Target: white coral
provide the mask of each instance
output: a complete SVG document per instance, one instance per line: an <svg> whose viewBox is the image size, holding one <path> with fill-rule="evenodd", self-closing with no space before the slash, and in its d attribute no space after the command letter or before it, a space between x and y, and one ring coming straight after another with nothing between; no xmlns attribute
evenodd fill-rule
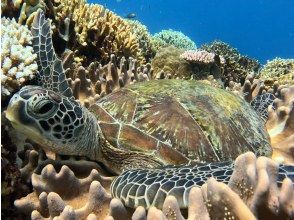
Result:
<svg viewBox="0 0 294 220"><path fill-rule="evenodd" d="M1 26L1 93L2 98L6 98L8 96L13 92L20 88L27 80L32 79L37 71L38 67L36 62L37 56L33 51L31 44L32 36L30 31L27 26L18 24L14 19L5 18L1 18L2 25Z"/></svg>

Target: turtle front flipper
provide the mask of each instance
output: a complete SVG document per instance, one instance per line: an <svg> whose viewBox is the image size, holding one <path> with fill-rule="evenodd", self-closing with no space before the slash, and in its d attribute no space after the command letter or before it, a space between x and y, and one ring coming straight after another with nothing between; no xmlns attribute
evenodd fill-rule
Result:
<svg viewBox="0 0 294 220"><path fill-rule="evenodd" d="M51 33L51 29L50 20L46 19L43 11L39 9L35 17L33 22L31 31L33 36L33 48L38 57L37 61L39 70L38 79L39 85L44 88L52 90L60 94L73 99L73 94L71 89L68 84L63 68L62 63L55 53L53 46Z"/></svg>
<svg viewBox="0 0 294 220"><path fill-rule="evenodd" d="M134 208L141 206L148 208L154 206L158 208L162 208L165 198L170 195L175 196L180 207L181 208L188 208L188 203L189 193L192 187L196 186L200 186L207 182L208 178L214 177L218 182L229 183L229 182L234 170L234 162L220 162L218 163L211 163L203 165L193 166L180 166L182 167L174 166L162 167L155 169L137 169L125 171L112 182L111 189L112 196L119 199L128 207ZM286 177L294 181L294 166L280 165L278 170L277 183L281 184Z"/></svg>
<svg viewBox="0 0 294 220"><path fill-rule="evenodd" d="M254 108L264 121L266 121L268 118L268 107L271 105L273 105L275 97L273 94L269 93L265 93L257 96L250 102L250 105Z"/></svg>

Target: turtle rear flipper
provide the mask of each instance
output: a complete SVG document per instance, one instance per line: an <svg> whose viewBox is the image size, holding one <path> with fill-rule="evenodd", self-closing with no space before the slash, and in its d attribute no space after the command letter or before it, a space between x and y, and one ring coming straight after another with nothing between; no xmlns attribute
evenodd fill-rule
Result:
<svg viewBox="0 0 294 220"><path fill-rule="evenodd" d="M39 9L34 19L31 30L33 37L33 48L38 57L38 62L37 60L39 70L38 81L39 85L47 89L49 89L59 93L69 98L73 98L73 94L71 88L70 88L65 76L64 71L61 60L57 56L54 50L52 40L51 31L51 27L49 19L45 19L45 16L43 10Z"/></svg>

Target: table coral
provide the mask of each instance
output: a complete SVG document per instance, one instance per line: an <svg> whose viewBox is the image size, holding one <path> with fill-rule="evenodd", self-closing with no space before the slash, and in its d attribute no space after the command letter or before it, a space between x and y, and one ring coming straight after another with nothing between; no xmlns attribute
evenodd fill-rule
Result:
<svg viewBox="0 0 294 220"><path fill-rule="evenodd" d="M54 0L54 10L56 27L64 26L66 24L73 27L69 32L68 40L67 44L68 48L74 51L77 49L80 54L78 55L83 55L87 57L86 61L88 64L96 60L108 62L111 54L114 54L120 57L122 56L135 58L141 62L145 62L141 52L138 40L135 34L132 33L131 26L123 19L114 13L97 4L86 4L86 0L69 1L71 0ZM68 18L70 23L66 22Z"/></svg>
<svg viewBox="0 0 294 220"><path fill-rule="evenodd" d="M32 38L31 34L27 27L19 24L13 19L5 18L1 18L1 59L1 96L2 100L7 99L11 94L15 92L23 85L33 78L37 72L38 67L36 61L37 55L33 53L33 48L30 46Z"/></svg>
<svg viewBox="0 0 294 220"><path fill-rule="evenodd" d="M163 47L173 46L177 48L182 49L191 50L196 49L196 45L190 38L179 31L175 31L171 29L167 29L169 30L163 30L158 33L154 34L152 38L153 44L159 49Z"/></svg>

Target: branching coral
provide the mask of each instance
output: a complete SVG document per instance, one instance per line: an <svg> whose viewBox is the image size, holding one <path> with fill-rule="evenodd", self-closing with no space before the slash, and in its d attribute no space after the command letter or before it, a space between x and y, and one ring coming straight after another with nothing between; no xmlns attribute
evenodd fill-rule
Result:
<svg viewBox="0 0 294 220"><path fill-rule="evenodd" d="M1 2L1 5L2 15L9 17L13 17L16 18L16 16L20 16L16 19L18 19L18 23L21 24L25 23L25 24L29 25L32 23L34 16L39 8L43 9L44 10L46 6L44 1L42 0L25 0L27 1L21 0L5 0Z"/></svg>
<svg viewBox="0 0 294 220"><path fill-rule="evenodd" d="M32 37L30 32L26 26L20 25L13 19L2 18L1 21L2 22L1 27L1 96L2 100L10 96L11 94L16 91L29 80L32 79L37 72L38 67L36 61L37 55L33 53L33 48L30 46Z"/></svg>
<svg viewBox="0 0 294 220"><path fill-rule="evenodd" d="M134 35L135 33L135 35L138 40L142 54L147 62L151 61L151 60L155 55L156 51L151 39L152 39L152 37L148 30L146 26L139 22L140 21L134 20L126 19L127 23L131 26L131 30Z"/></svg>
<svg viewBox="0 0 294 220"><path fill-rule="evenodd" d="M285 59L277 58L267 62L260 72L260 78L264 80L266 85L270 85L274 83L276 81L280 84L294 84L294 59Z"/></svg>
<svg viewBox="0 0 294 220"><path fill-rule="evenodd" d="M163 47L173 46L177 48L182 49L191 50L196 49L196 44L187 36L182 33L183 32L175 31L170 29L168 30L163 30L160 32L155 34L152 39L153 43L155 46L155 47L159 49Z"/></svg>
<svg viewBox="0 0 294 220"><path fill-rule="evenodd" d="M82 66L79 62L74 60L74 54L72 51L68 51L64 56L63 61L66 75L71 79L71 84L74 94L75 98L80 100L85 106L88 106L101 97L129 84L143 81L150 80L153 73L152 74L151 64L141 65L135 59L131 58L127 59L123 57L120 60L115 57L115 55L111 55L109 63L103 66L97 62L93 62L86 68Z"/></svg>
<svg viewBox="0 0 294 220"><path fill-rule="evenodd" d="M203 50L214 53L221 56L225 59L224 66L224 75L223 80L225 84L225 86L228 86L230 81L239 82L243 84L245 79L248 74L252 73L257 74L260 65L257 60L252 59L246 56L241 55L238 51L238 50L223 42L219 41L214 41L213 43L207 44L202 45L201 48Z"/></svg>
<svg viewBox="0 0 294 220"><path fill-rule="evenodd" d="M68 39L67 45L69 49L74 51L77 49L79 54L77 55L86 58L83 62L88 64L96 60L109 62L107 61L111 54L114 54L118 56L132 57L136 58L140 62L144 61L137 38L132 32L131 27L126 21L112 12L97 4L86 4L85 0L79 0L75 1L65 0L63 1L55 0L54 4L55 22L57 27L66 26L73 26L73 31L69 30L67 34L69 36L63 36L64 39Z"/></svg>

